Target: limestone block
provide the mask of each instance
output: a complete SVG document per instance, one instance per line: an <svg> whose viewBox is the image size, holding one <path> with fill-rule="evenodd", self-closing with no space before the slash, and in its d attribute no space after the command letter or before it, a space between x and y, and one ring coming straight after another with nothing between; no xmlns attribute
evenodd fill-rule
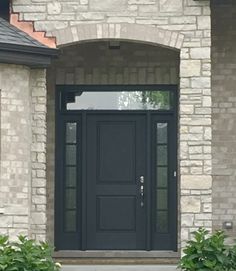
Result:
<svg viewBox="0 0 236 271"><path fill-rule="evenodd" d="M201 200L199 196L192 196L186 195L188 196L182 196L181 199L181 209L182 213L199 213L201 209Z"/></svg>
<svg viewBox="0 0 236 271"><path fill-rule="evenodd" d="M212 204L210 203L204 203L203 206L203 210L204 212L208 212L211 213L212 211Z"/></svg>
<svg viewBox="0 0 236 271"><path fill-rule="evenodd" d="M12 216L0 215L0 228L3 228L1 227L5 228L12 227L13 225L13 218Z"/></svg>
<svg viewBox="0 0 236 271"><path fill-rule="evenodd" d="M194 216L193 214L183 214L181 218L181 225L182 227L186 227L193 226Z"/></svg>
<svg viewBox="0 0 236 271"><path fill-rule="evenodd" d="M192 59L210 59L210 48L208 47L204 47L200 48L191 48L190 51L190 55ZM208 65L209 67L209 64Z"/></svg>
<svg viewBox="0 0 236 271"><path fill-rule="evenodd" d="M89 1L87 0L80 0L80 4L83 5L87 5Z"/></svg>
<svg viewBox="0 0 236 271"><path fill-rule="evenodd" d="M203 108L204 107L211 107L212 103L212 101L211 96L203 96L202 101Z"/></svg>
<svg viewBox="0 0 236 271"><path fill-rule="evenodd" d="M211 189L212 187L212 179L211 175L182 175L181 178L181 189Z"/></svg>
<svg viewBox="0 0 236 271"><path fill-rule="evenodd" d="M32 202L35 204L46 204L46 197L43 195L36 195L32 198Z"/></svg>
<svg viewBox="0 0 236 271"><path fill-rule="evenodd" d="M197 19L197 23L198 29L210 29L211 25L210 18L210 16L198 16Z"/></svg>
<svg viewBox="0 0 236 271"><path fill-rule="evenodd" d="M180 66L180 75L183 77L189 77L196 76L200 76L201 70L201 64L200 60L182 60Z"/></svg>
<svg viewBox="0 0 236 271"><path fill-rule="evenodd" d="M5 205L5 213L3 214L10 215L28 215L29 208L27 207L29 206L23 206L11 204L12 205Z"/></svg>
<svg viewBox="0 0 236 271"><path fill-rule="evenodd" d="M28 224L29 221L28 216L14 216L13 219L14 225L15 223L24 224Z"/></svg>
<svg viewBox="0 0 236 271"><path fill-rule="evenodd" d="M21 12L23 11L27 13L28 12L45 12L46 10L45 5L31 5L33 4L29 5L25 4L26 5L15 5L14 8L14 12Z"/></svg>
<svg viewBox="0 0 236 271"><path fill-rule="evenodd" d="M33 224L45 224L46 222L46 214L42 212L40 213L33 212L31 215L32 223Z"/></svg>
<svg viewBox="0 0 236 271"><path fill-rule="evenodd" d="M160 11L164 13L167 12L181 12L183 7L182 6L183 1L181 0L160 0Z"/></svg>
<svg viewBox="0 0 236 271"><path fill-rule="evenodd" d="M200 197L198 196L182 196L181 199L181 209L182 213L199 213L201 208L201 204Z"/></svg>
<svg viewBox="0 0 236 271"><path fill-rule="evenodd" d="M47 8L48 14L60 14L61 10L61 4L59 2L55 1L51 2L50 1L47 5Z"/></svg>
<svg viewBox="0 0 236 271"><path fill-rule="evenodd" d="M194 112L194 106L193 105L189 105L183 104L181 105L180 106L180 112L184 114L193 114Z"/></svg>
<svg viewBox="0 0 236 271"><path fill-rule="evenodd" d="M210 88L211 84L211 78L209 77L193 77L191 80L191 86L194 88Z"/></svg>
<svg viewBox="0 0 236 271"><path fill-rule="evenodd" d="M96 0L90 0L89 3L89 7L91 11L117 11L126 10L128 0L102 0L104 1Z"/></svg>

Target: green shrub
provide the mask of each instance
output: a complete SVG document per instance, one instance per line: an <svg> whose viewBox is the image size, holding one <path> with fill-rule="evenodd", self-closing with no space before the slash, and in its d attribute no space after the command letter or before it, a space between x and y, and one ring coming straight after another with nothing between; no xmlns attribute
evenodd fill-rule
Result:
<svg viewBox="0 0 236 271"><path fill-rule="evenodd" d="M229 271L236 270L236 246L230 247L225 244L225 239L226 237L223 231L217 231L210 235L208 231L202 228L197 231L193 232L194 239L189 241L188 240L186 248L183 251L185 255L184 255L180 261L179 267L186 271Z"/></svg>
<svg viewBox="0 0 236 271"><path fill-rule="evenodd" d="M58 271L60 268L60 264L54 262L52 258L52 249L47 242L41 242L37 243L36 241L28 239L24 236L19 236L17 242L10 242L8 236L0 236L0 271Z"/></svg>

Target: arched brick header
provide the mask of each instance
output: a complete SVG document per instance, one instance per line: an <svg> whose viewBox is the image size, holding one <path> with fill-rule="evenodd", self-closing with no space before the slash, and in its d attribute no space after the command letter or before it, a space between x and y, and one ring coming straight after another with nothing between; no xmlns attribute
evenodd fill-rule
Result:
<svg viewBox="0 0 236 271"><path fill-rule="evenodd" d="M91 24L72 26L62 29L53 31L47 34L56 38L57 46L61 47L70 45L78 42L85 41L89 41L101 39L113 39L128 40L132 41L149 43L159 45L176 49L181 49L184 35L177 32L162 29L152 26L137 24L127 24L129 23L115 24L101 23L99 24Z"/></svg>

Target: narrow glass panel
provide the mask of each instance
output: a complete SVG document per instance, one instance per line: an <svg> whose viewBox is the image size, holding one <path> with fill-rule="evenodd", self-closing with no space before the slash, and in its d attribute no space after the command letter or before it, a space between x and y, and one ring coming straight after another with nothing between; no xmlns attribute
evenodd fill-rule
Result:
<svg viewBox="0 0 236 271"><path fill-rule="evenodd" d="M156 224L156 231L161 233L168 232L168 212L166 211L158 211L157 214L156 221L157 219Z"/></svg>
<svg viewBox="0 0 236 271"><path fill-rule="evenodd" d="M76 187L76 167L66 167L66 187Z"/></svg>
<svg viewBox="0 0 236 271"><path fill-rule="evenodd" d="M157 190L157 209L167 209L168 207L168 202L167 198L168 200L167 190L165 189L161 189Z"/></svg>
<svg viewBox="0 0 236 271"><path fill-rule="evenodd" d="M167 143L167 129L168 125L167 127L168 124L166 123L157 123L157 142L158 144L163 143Z"/></svg>
<svg viewBox="0 0 236 271"><path fill-rule="evenodd" d="M167 146L165 145L158 145L157 148L157 165L162 165L166 166L167 164Z"/></svg>
<svg viewBox="0 0 236 271"><path fill-rule="evenodd" d="M70 211L66 211L65 214L65 231L68 232L75 232L76 230L76 211L74 210Z"/></svg>
<svg viewBox="0 0 236 271"><path fill-rule="evenodd" d="M66 209L75 209L76 207L76 189L66 189Z"/></svg>
<svg viewBox="0 0 236 271"><path fill-rule="evenodd" d="M66 165L76 165L76 145L66 145Z"/></svg>
<svg viewBox="0 0 236 271"><path fill-rule="evenodd" d="M66 123L66 143L76 143L76 123Z"/></svg>
<svg viewBox="0 0 236 271"><path fill-rule="evenodd" d="M63 106L62 108L69 110L168 110L172 109L172 92L168 91L137 91L108 91L93 91L89 92L85 90L84 91L76 91L66 92L62 94Z"/></svg>
<svg viewBox="0 0 236 271"><path fill-rule="evenodd" d="M166 188L168 185L168 172L167 167L157 167L157 187L160 188Z"/></svg>

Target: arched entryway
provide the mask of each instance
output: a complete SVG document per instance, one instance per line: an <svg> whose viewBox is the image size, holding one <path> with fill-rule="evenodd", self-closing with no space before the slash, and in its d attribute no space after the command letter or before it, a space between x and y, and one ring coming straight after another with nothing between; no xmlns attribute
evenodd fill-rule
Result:
<svg viewBox="0 0 236 271"><path fill-rule="evenodd" d="M55 105L56 109L56 173L55 177L56 197L56 220L55 240L56 248L60 250L177 250L177 187L176 176L177 156L176 152L177 144L177 111L179 67L179 56L178 51L140 43L117 40L105 40L71 45L62 49L60 58L54 62L51 72L55 79L55 92L50 91L49 95L56 93L49 100L49 104ZM53 132L49 125L49 135Z"/></svg>
<svg viewBox="0 0 236 271"><path fill-rule="evenodd" d="M54 31L52 35L57 37L57 43L61 48L60 58L54 62L48 73L48 148L51 150L47 152L49 164L48 177L49 206L48 211L48 234L50 239L55 238L56 249L97 250L177 250L177 180L176 176L177 156L177 108L179 76L179 49L182 43L183 35L149 26L122 24L91 24ZM163 109L159 100L157 108L145 105L141 108L113 108L106 102L104 108L95 108L99 104L98 97L108 99L107 92L129 96L133 93L141 97L148 95L147 100L155 96L165 100ZM98 189L99 177L89 173L101 171L124 184L123 188L113 182L107 187L108 179ZM93 93L91 98L93 104L86 108L73 108L69 110L68 104ZM66 186L68 175L68 168L75 166L76 186L70 187ZM73 144L76 152L75 165L67 164L66 152L68 148L72 150ZM76 141L72 143L68 142L66 133L75 127ZM126 155L118 154L112 157L110 151L119 152L119 144L125 146ZM124 180L133 183L131 195L126 191L127 185ZM98 123L109 123L113 125L104 127L98 128ZM166 137L162 143L158 138L163 131ZM157 174L166 180L164 186L157 178ZM72 194L76 195L73 203L66 203L67 199L72 199ZM54 183L56 188L56 206L54 206ZM104 198L99 197L99 189L103 189ZM105 128L104 138L101 131L96 135L96 131ZM56 163L54 162L55 142L57 142L56 151ZM129 156L132 151L128 149L133 144L134 155ZM54 131L55 118L57 118L57 130ZM117 129L117 123L124 128ZM141 183L144 175L145 185ZM106 155L100 150L107 150ZM142 196L143 187L146 195ZM129 181L125 172L131 177ZM112 158L107 160L104 155ZM130 169L129 162L134 166ZM101 165L107 165L102 170ZM95 161L94 157L101 157ZM104 194L105 189L110 192ZM56 217L53 216L56 208ZM159 161L165 156L164 161ZM129 157L129 161L124 160ZM119 161L119 165L114 165Z"/></svg>

